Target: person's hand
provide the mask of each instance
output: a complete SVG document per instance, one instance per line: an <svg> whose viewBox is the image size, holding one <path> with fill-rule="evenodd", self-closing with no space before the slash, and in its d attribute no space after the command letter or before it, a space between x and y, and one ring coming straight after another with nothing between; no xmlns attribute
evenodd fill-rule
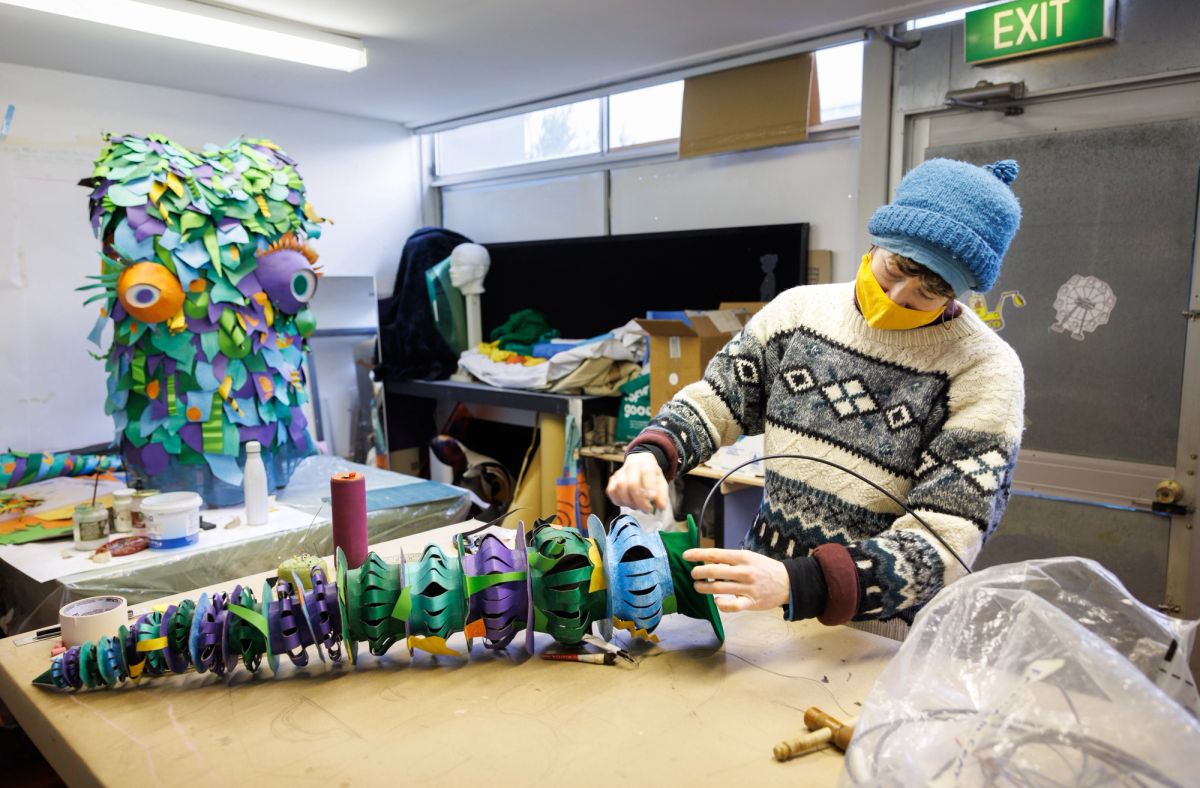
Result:
<svg viewBox="0 0 1200 788"><path fill-rule="evenodd" d="M636 452L629 455L623 465L611 476L607 488L607 495L615 504L636 509L645 512L655 512L666 508L668 501L668 484L653 454L649 452Z"/></svg>
<svg viewBox="0 0 1200 788"><path fill-rule="evenodd" d="M723 612L735 612L772 609L787 604L791 595L790 579L786 568L781 561L749 550L739 549L694 548L683 552L683 558L690 562L703 564L692 569L695 590L700 593L733 596L717 597L716 606Z"/></svg>

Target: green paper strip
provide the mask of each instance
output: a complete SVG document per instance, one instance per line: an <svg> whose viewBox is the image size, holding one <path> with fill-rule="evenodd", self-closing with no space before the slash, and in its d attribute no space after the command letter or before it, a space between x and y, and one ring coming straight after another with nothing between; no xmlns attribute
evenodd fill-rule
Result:
<svg viewBox="0 0 1200 788"><path fill-rule="evenodd" d="M411 613L412 608L411 587L405 586L397 600L390 617L397 619L407 621Z"/></svg>
<svg viewBox="0 0 1200 788"><path fill-rule="evenodd" d="M481 591L502 583L516 581L524 581L527 573L522 571L514 571L503 573L495 573L478 576L467 576L465 584L468 596L472 596Z"/></svg>
<svg viewBox="0 0 1200 788"><path fill-rule="evenodd" d="M175 382L175 375L167 375L167 402L168 412L170 416L177 416L177 411L176 391Z"/></svg>
<svg viewBox="0 0 1200 788"><path fill-rule="evenodd" d="M261 633L264 637L269 639L269 633L267 620L264 615L251 609L235 604L229 604L226 608L229 612L237 616L252 626Z"/></svg>
<svg viewBox="0 0 1200 788"><path fill-rule="evenodd" d="M222 408L219 394L214 394L212 406L209 419L202 425L202 440L205 453L221 453L223 445Z"/></svg>
<svg viewBox="0 0 1200 788"><path fill-rule="evenodd" d="M677 613L678 607L675 595L673 594L665 597L662 602L662 611L664 615Z"/></svg>
<svg viewBox="0 0 1200 788"><path fill-rule="evenodd" d="M144 392L146 383L146 357L144 351L136 349L131 366L131 370L135 391Z"/></svg>

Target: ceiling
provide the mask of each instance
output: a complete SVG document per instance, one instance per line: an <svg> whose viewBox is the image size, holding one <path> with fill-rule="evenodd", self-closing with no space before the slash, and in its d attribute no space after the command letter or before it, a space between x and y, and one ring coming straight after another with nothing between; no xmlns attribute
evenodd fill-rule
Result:
<svg viewBox="0 0 1200 788"><path fill-rule="evenodd" d="M666 0L226 0L219 5L293 21L361 38L368 48L368 67L349 74L197 45L0 4L0 61L386 120L417 127L684 67L717 58L859 27L903 20L966 4L968 0Z"/></svg>

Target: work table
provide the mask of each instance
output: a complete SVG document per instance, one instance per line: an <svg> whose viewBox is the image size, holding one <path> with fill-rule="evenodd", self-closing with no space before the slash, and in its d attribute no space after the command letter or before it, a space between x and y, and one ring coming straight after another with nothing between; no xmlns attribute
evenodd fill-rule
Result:
<svg viewBox="0 0 1200 788"><path fill-rule="evenodd" d="M458 784L488 781L504 785L538 784L553 780L754 785L796 780L833 785L841 768L841 754L822 751L782 764L772 760L772 746L803 732L803 710L814 705L841 719L856 716L874 680L900 644L862 631L807 622L786 623L775 611L725 615L726 642L719 646L708 623L670 614L658 628L661 645L634 649L641 656L638 668L547 661L526 655L518 638L505 652L491 653L477 639L470 658L409 654L402 643L378 659L360 647L358 666L321 664L312 648L308 668L283 667L276 677L265 664L255 676L240 666L227 678L192 673L147 679L108 690L56 692L32 686L31 680L48 667L51 640L16 647L13 637L0 641L0 697L59 774L71 785L234 785L291 783L297 785ZM373 546L384 559L418 551L429 541L447 545L459 524ZM238 582L259 589L268 572L201 590L229 590ZM556 647L549 636L537 635L537 653ZM455 635L448 645L464 651L463 635ZM198 598L200 590L162 599Z"/></svg>

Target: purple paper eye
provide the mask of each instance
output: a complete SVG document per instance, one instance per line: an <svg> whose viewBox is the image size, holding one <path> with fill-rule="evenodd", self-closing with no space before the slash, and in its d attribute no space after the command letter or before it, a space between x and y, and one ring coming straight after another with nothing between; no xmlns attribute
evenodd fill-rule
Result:
<svg viewBox="0 0 1200 788"><path fill-rule="evenodd" d="M312 266L317 257L314 252L289 233L258 254L256 275L268 297L285 313L294 314L300 311L312 298L316 292L318 275Z"/></svg>
<svg viewBox="0 0 1200 788"><path fill-rule="evenodd" d="M139 284L129 288L126 292L126 299L140 307L150 307L159 300L160 294L158 288L148 284Z"/></svg>

